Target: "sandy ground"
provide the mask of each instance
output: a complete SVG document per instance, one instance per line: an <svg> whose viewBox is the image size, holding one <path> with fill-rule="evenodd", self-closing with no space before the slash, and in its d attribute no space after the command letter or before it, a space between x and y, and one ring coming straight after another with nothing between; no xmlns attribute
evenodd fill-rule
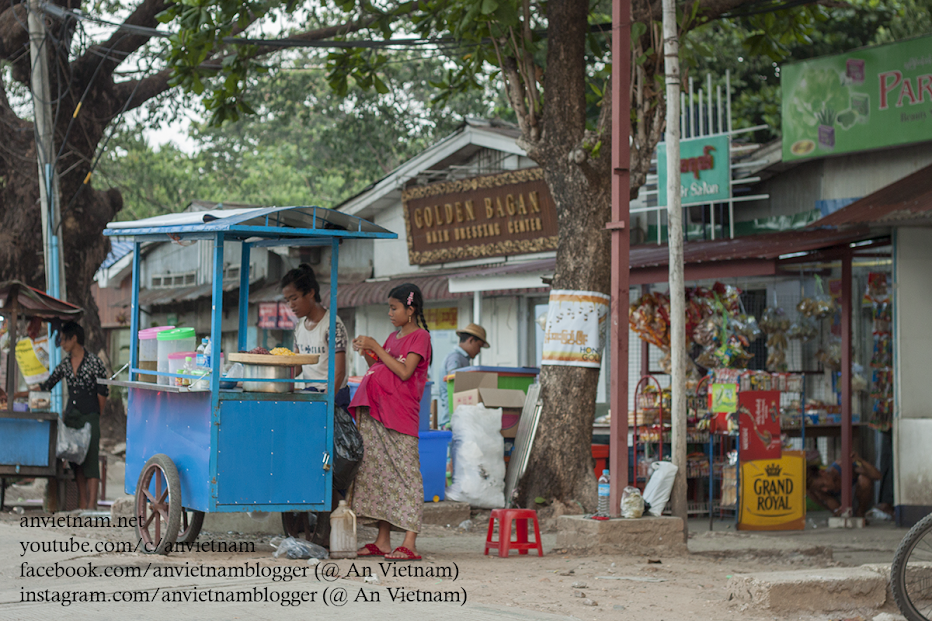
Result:
<svg viewBox="0 0 932 621"><path fill-rule="evenodd" d="M470 603L492 605L598 621L620 619L657 620L691 619L717 621L795 618L825 620L847 618L873 619L881 611L865 610L852 614L781 617L728 602L727 582L733 574L795 569L806 569L890 562L896 545L906 531L885 523L859 531L841 531L825 529L826 515L810 515L807 530L793 533L735 533L732 523L716 521L712 533L707 520L693 520L690 524L689 556L650 558L607 554L577 555L554 549L555 534L543 535L545 556L537 559L535 553L503 559L482 555L489 512L474 511L470 530L427 525L417 542L423 563L391 564L368 560L336 561L340 576L363 585L366 572L379 576L379 583L366 586L431 590L464 589ZM251 560L270 565L308 566L305 560L272 559L272 537L203 532L198 541L253 542L255 550L241 553L175 552L163 558L136 553L91 555L96 564L232 565ZM137 538L133 529L57 528L54 535L135 542ZM108 490L122 494L122 467L112 463ZM394 574L395 569L430 573L457 572L457 580L437 576L409 577ZM7 509L0 517L1 525L17 526L22 516ZM9 489L8 502L31 495L32 487ZM373 529L360 529L359 538L361 545L375 538ZM40 510L29 508L24 515L43 515ZM33 531L30 536L41 538L41 534ZM401 544L401 534L393 544Z"/></svg>

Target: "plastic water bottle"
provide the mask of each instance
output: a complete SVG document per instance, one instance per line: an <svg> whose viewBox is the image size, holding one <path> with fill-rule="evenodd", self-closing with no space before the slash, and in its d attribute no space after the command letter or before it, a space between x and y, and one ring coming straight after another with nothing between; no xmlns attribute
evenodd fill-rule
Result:
<svg viewBox="0 0 932 621"><path fill-rule="evenodd" d="M196 366L201 367L206 367L205 360L205 353L207 345L209 339L207 337L203 337L200 345L196 348Z"/></svg>
<svg viewBox="0 0 932 621"><path fill-rule="evenodd" d="M212 343L209 337L203 338L205 350L204 351L204 367L211 368L212 362Z"/></svg>
<svg viewBox="0 0 932 621"><path fill-rule="evenodd" d="M610 477L609 470L603 470L601 477L598 480L598 510L597 515L602 516L609 516Z"/></svg>
<svg viewBox="0 0 932 621"><path fill-rule="evenodd" d="M195 370L194 358L187 356L181 371L181 374L186 375L192 375ZM192 382L191 378L186 377L184 378L175 378L178 385L185 386L190 386Z"/></svg>

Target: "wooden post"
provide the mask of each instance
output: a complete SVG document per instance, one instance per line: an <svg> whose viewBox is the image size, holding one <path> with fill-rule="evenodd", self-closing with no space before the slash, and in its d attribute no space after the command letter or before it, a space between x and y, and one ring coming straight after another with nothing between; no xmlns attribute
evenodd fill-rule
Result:
<svg viewBox="0 0 932 621"><path fill-rule="evenodd" d="M630 136L631 0L613 0L612 51L613 68L612 73L612 221L607 225L611 232L611 263L610 386L610 408L611 414L609 468L611 474L610 493L610 517L620 517L621 494L628 479L628 334L630 235L628 228L630 213Z"/></svg>
<svg viewBox="0 0 932 621"><path fill-rule="evenodd" d="M680 77L676 12L675 0L663 0L662 6L666 95L666 152L669 266L671 358L672 371L671 386L672 463L677 467L671 498L671 511L674 516L683 518L684 526L684 541L687 536L686 423L686 377L685 290L683 259L683 216L680 191L680 129L677 121L680 117Z"/></svg>

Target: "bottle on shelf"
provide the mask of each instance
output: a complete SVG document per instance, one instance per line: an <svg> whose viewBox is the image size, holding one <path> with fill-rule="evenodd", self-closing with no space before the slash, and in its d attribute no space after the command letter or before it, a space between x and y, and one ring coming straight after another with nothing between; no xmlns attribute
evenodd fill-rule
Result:
<svg viewBox="0 0 932 621"><path fill-rule="evenodd" d="M212 362L212 343L209 337L205 337L204 340L205 347L204 354L204 367L211 368Z"/></svg>
<svg viewBox="0 0 932 621"><path fill-rule="evenodd" d="M196 367L195 368L194 358L187 356L185 358L185 362L181 370L181 375L193 375ZM187 377L175 378L177 385L184 386L190 386L192 382L191 378Z"/></svg>
<svg viewBox="0 0 932 621"><path fill-rule="evenodd" d="M208 341L209 341L208 337L203 337L200 345L196 348L196 366L200 367L204 367L209 366L205 362L205 353L207 346Z"/></svg>
<svg viewBox="0 0 932 621"><path fill-rule="evenodd" d="M602 474L598 480L598 508L597 515L608 517L610 514L610 503L609 499L610 491L610 477L609 470L603 470Z"/></svg>

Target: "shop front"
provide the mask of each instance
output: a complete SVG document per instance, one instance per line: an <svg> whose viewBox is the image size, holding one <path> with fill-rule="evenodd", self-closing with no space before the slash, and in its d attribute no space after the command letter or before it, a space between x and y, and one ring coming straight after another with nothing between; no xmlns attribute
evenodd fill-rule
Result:
<svg viewBox="0 0 932 621"><path fill-rule="evenodd" d="M391 327L386 320L387 296L393 287L405 282L417 284L425 296L425 316L431 331L433 351L432 378L437 386L443 359L459 344L456 330L474 322L485 328L489 344L471 363L497 367L536 366L539 358L538 332L543 332L536 322L547 302L557 243L556 209L541 172L516 144L517 130L469 122L450 138L433 146L358 196L337 207L344 212L362 216L399 234L398 240L381 240L372 244L372 277L341 287L337 302L356 332L384 339ZM350 373L361 373L363 360L352 357Z"/></svg>

